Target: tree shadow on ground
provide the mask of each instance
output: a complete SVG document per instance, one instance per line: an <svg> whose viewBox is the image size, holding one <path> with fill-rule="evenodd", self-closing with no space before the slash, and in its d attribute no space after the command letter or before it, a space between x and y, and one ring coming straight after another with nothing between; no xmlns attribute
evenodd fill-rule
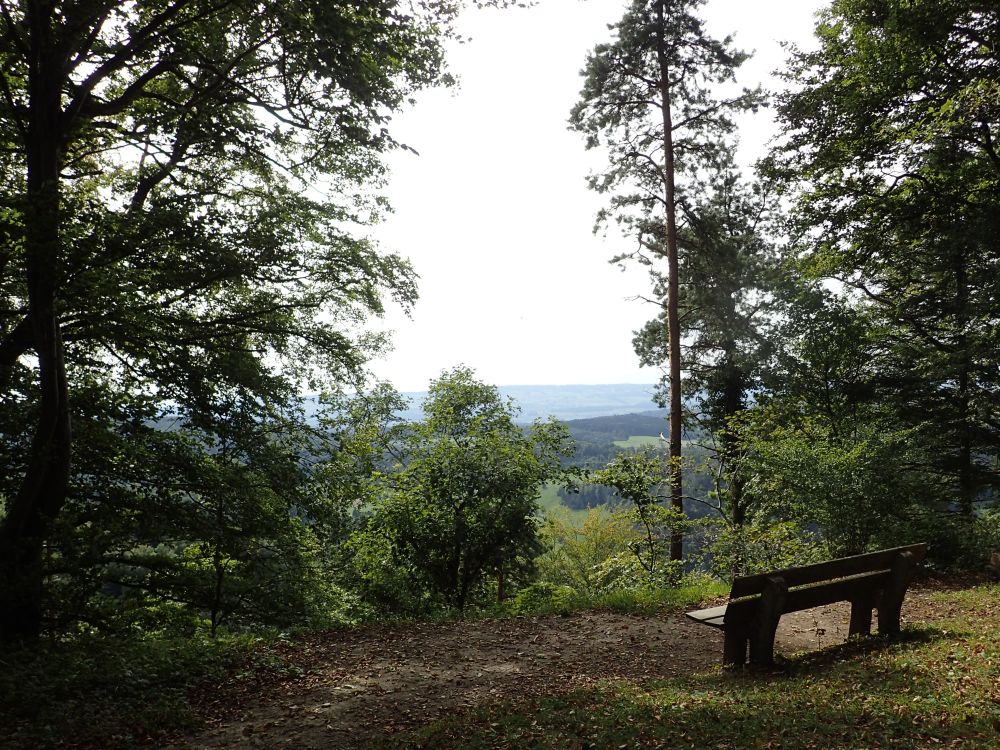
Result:
<svg viewBox="0 0 1000 750"><path fill-rule="evenodd" d="M722 675L729 677L748 677L774 675L800 676L828 669L832 666L874 654L913 648L939 640L957 637L956 632L933 626L906 627L896 636L877 635L853 637L845 642L788 656L776 655L774 665L766 667L750 665L723 668Z"/></svg>

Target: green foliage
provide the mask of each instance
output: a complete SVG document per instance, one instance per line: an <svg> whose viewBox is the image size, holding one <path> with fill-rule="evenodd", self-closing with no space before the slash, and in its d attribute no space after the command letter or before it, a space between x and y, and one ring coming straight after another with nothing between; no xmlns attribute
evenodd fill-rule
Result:
<svg viewBox="0 0 1000 750"><path fill-rule="evenodd" d="M707 599L720 597L726 594L725 587L704 576L696 574L680 578L671 587L649 586L626 589L616 589L600 594L587 602L587 608L604 609L624 614L643 615L652 615L696 607Z"/></svg>
<svg viewBox="0 0 1000 750"><path fill-rule="evenodd" d="M635 240L635 250L617 255L614 263L635 262L649 270L654 298L661 301L661 313L635 334L633 344L643 364L664 368L665 375L657 396L660 405L671 404L670 453L678 461L682 454L683 388L696 395L704 427L720 429L728 416L742 409L767 357L768 341L760 335L761 321L767 318L770 248L758 226L770 203L760 188L742 185L734 165L733 142L737 114L760 107L764 99L760 89L723 97L718 92L733 88L736 71L750 56L732 47L732 36L720 40L710 36L697 12L704 0L657 1L634 0L613 30L614 40L597 46L587 60L580 102L572 109L570 124L587 137L587 148L602 147L608 151L609 168L589 178L592 189L610 195L609 206L598 215L598 227L613 221ZM740 516L741 484L726 465L733 462L731 445L723 444L717 455L728 480L730 504ZM674 465L672 503L681 507L683 477ZM680 538L674 538L673 557L680 556Z"/></svg>
<svg viewBox="0 0 1000 750"><path fill-rule="evenodd" d="M599 221L614 219L638 231L640 236L660 237L663 232L639 217L662 216L664 206L650 196L662 196L665 176L662 170L664 137L661 104L671 106L677 127L675 157L676 174L690 177L727 156L727 138L735 131L734 113L761 105L761 91L744 91L731 98L715 98L713 86L733 82L735 71L749 56L731 47L731 38L720 40L710 37L696 11L705 0L683 0L667 3L662 25L656 14L658 3L632 0L618 23L611 27L613 40L597 45L588 56L582 74L584 81L579 100L570 114L570 125L585 136L587 148L603 147L609 149L609 169L590 178L591 188L612 195L610 210L600 213ZM663 35L670 100L664 103L658 39Z"/></svg>
<svg viewBox="0 0 1000 750"><path fill-rule="evenodd" d="M797 423L775 422L772 414L762 408L751 412L738 429L747 451L745 461L750 465L747 493L754 498L759 520L788 519L805 526L815 524L831 555L856 554L873 547L915 541L906 521L927 504L920 501L927 491L924 475L912 472L911 467L920 463L922 445L914 441L912 431L900 430L871 412L854 423L851 433L834 432L825 420L807 417Z"/></svg>
<svg viewBox="0 0 1000 750"><path fill-rule="evenodd" d="M106 748L133 747L139 742L160 739L165 733L195 726L198 721L187 699L190 690L204 681L220 682L235 667L261 673L279 666L278 661L258 652L260 638L136 638L81 637L71 641L42 645L36 649L13 651L0 655L0 709L5 717L5 748L58 747L69 741L80 745Z"/></svg>
<svg viewBox="0 0 1000 750"><path fill-rule="evenodd" d="M546 584L570 588L585 597L593 597L599 593L630 586L631 582L615 577L606 561L624 554L630 556L629 547L638 540L632 514L622 509L593 508L587 511L581 524L574 523L567 512L548 512L540 536L547 549L536 560L539 579Z"/></svg>
<svg viewBox="0 0 1000 750"><path fill-rule="evenodd" d="M989 553L996 552L1000 552L1000 505L984 512L976 521L976 536L978 540L978 545L981 550Z"/></svg>
<svg viewBox="0 0 1000 750"><path fill-rule="evenodd" d="M321 406L319 428L274 414L260 423L250 415L231 413L208 434L175 421L143 426L116 439L125 449L113 471L92 475L67 504L51 535L46 602L52 629L181 633L261 626L326 625L354 621L359 615L350 584L340 577L340 542L351 529L350 515L371 491L371 470L388 437L386 411L396 403L383 390Z"/></svg>
<svg viewBox="0 0 1000 750"><path fill-rule="evenodd" d="M557 422L536 422L528 434L514 423L515 407L501 399L495 388L477 381L472 370L459 367L432 382L425 408L427 419L410 427L405 439L405 460L399 471L387 476L384 495L378 500L365 529L351 543L356 547L381 548L396 569L386 572L378 554L365 551L355 561L362 563L361 574L369 581L394 582L380 587L378 599L389 603L392 590L410 589L410 596L401 596L390 606L412 606L416 601L463 610L472 600L481 600L486 576L496 577L498 598L502 600L512 587L526 580L541 549L537 536L537 499L542 486L561 475L560 458L571 450L567 433Z"/></svg>
<svg viewBox="0 0 1000 750"><path fill-rule="evenodd" d="M716 522L707 529L703 553L708 558L710 571L723 580L729 581L738 576L749 575L822 561L829 558L828 552L811 533L795 521L770 521L763 519L755 519L748 523L738 525Z"/></svg>
<svg viewBox="0 0 1000 750"><path fill-rule="evenodd" d="M581 598L576 589L570 586L556 584L542 579L522 588L504 609L511 615L531 615L554 614L566 615L580 607Z"/></svg>
<svg viewBox="0 0 1000 750"><path fill-rule="evenodd" d="M1000 65L996 42L1000 17L997 7L941 0L838 0L819 18L815 51L794 53L788 77L792 85L778 107L786 138L773 160L773 171L797 197L793 219L794 254L801 272L811 279L833 279L867 308L877 334L871 362L876 376L868 381L870 396L892 410L901 428L931 422L923 468L931 480L947 479L946 492L970 516L977 500L1000 486L996 469L1000 435L995 418L1000 390L995 365L998 307L997 238L1000 200L1000 163L996 151Z"/></svg>
<svg viewBox="0 0 1000 750"><path fill-rule="evenodd" d="M126 565L130 547L164 546L187 566L183 583L176 564L160 595L179 587L217 623L240 608L248 591L295 598L291 582L309 567L291 558L304 532L280 519L303 503L300 459L309 454L308 421L300 403L302 390L361 388L366 360L384 347L383 336L364 333L368 319L382 314L389 298L407 308L416 298L414 273L404 258L380 251L362 234L386 207L373 190L383 177L382 156L397 145L385 128L389 116L421 88L445 80L442 51L458 6L452 3L278 2L152 2L8 3L0 30L3 94L0 106L0 423L0 493L8 500L0 524L0 641L37 638L43 607L53 613L52 575L68 577L75 611L55 606L56 624L67 625L99 580L95 565ZM220 577L234 580L226 602L212 590ZM257 585L277 575L290 583L279 591ZM139 565L145 584L156 571L148 559Z"/></svg>
<svg viewBox="0 0 1000 750"><path fill-rule="evenodd" d="M633 579L640 575L648 586L671 585L676 583L682 571L680 561L671 559L671 541L691 528L691 523L683 511L662 505L664 495L660 493L669 475L668 462L662 454L651 452L626 452L617 455L604 469L593 472L592 481L612 487L620 497L628 503L627 512L639 534L627 544L631 555L619 554L605 561L603 575L618 579Z"/></svg>
<svg viewBox="0 0 1000 750"><path fill-rule="evenodd" d="M619 592L653 591L678 586L684 569L669 558L670 537L679 530L689 533L699 525L671 508L664 507L656 493L663 483L662 457L651 454L623 453L604 469L593 473L590 480L611 485L621 500L615 506L603 506L588 510L582 520L570 516L568 512L549 511L541 535L547 549L536 561L540 580L553 585L570 587L582 598L590 601Z"/></svg>
<svg viewBox="0 0 1000 750"><path fill-rule="evenodd" d="M926 564L945 572L980 572L985 569L993 553L1000 551L1000 517L994 510L970 518L962 513L925 511L908 519L909 538L925 540L929 545L929 558Z"/></svg>
<svg viewBox="0 0 1000 750"><path fill-rule="evenodd" d="M673 587L653 587L641 585L624 588L611 588L602 592L586 593L570 586L554 584L543 580L532 584L524 589L501 610L504 615L546 615L553 614L566 615L575 611L592 610L603 610L632 615L654 615L694 607L707 599L724 596L729 590L708 576L690 575L683 578Z"/></svg>

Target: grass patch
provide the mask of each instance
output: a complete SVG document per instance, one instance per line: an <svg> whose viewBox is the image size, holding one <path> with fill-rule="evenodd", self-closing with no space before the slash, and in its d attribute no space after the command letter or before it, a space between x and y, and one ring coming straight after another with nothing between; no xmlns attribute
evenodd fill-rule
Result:
<svg viewBox="0 0 1000 750"><path fill-rule="evenodd" d="M149 743L199 724L189 701L189 693L207 680L218 684L223 693L228 685L266 678L287 668L284 657L274 647L274 642L252 637L188 638L121 638L84 636L62 643L41 643L35 648L0 654L0 714L5 718L0 747L10 749L58 747L115 749Z"/></svg>
<svg viewBox="0 0 1000 750"><path fill-rule="evenodd" d="M538 504L543 516L547 515L553 512L557 512L568 517L575 526L582 526L583 522L587 516L588 509L573 509L566 505L558 493L560 483L550 482L543 486L539 494Z"/></svg>
<svg viewBox="0 0 1000 750"><path fill-rule="evenodd" d="M658 446L664 444L659 436L638 435L640 436L631 436L626 440L612 441L616 447L627 449L639 449Z"/></svg>
<svg viewBox="0 0 1000 750"><path fill-rule="evenodd" d="M765 673L715 671L652 684L638 685L615 681L565 695L481 708L413 732L380 741L381 747L471 748L606 748L639 747L738 749L899 748L960 747L966 750L996 749L1000 728L1000 645L996 628L1000 612L1000 586L981 586L971 590L937 594L943 615L934 628L908 629L899 640L863 639L782 662L775 672Z"/></svg>

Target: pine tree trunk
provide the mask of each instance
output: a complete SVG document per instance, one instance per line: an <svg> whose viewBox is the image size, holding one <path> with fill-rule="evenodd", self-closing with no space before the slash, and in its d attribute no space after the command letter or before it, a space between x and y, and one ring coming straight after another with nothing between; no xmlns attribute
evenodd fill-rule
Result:
<svg viewBox="0 0 1000 750"><path fill-rule="evenodd" d="M746 524L746 508L743 500L744 482L737 466L741 449L737 437L730 431L730 419L744 410L744 381L742 372L733 364L736 356L736 346L734 341L726 341L724 349L723 366L726 370L723 391L723 414L722 461L728 472L728 491L732 522L737 528ZM730 319L736 319L733 314Z"/></svg>
<svg viewBox="0 0 1000 750"><path fill-rule="evenodd" d="M670 404L669 417L670 493L672 507L683 512L681 457L682 453L682 420L680 334L678 298L679 290L678 247L676 222L675 169L672 124L670 72L666 46L667 0L657 0L657 52L660 76L661 109L664 133L664 197L666 206L666 236L668 275L668 292L666 300ZM683 559L683 535L678 532L671 535L670 560L679 561Z"/></svg>
<svg viewBox="0 0 1000 750"><path fill-rule="evenodd" d="M954 259L956 283L957 328L959 332L956 345L959 362L957 403L958 407L958 452L959 506L962 513L967 517L972 517L976 491L974 477L972 423L970 384L971 361L967 331L970 314L967 266L964 249L960 247Z"/></svg>

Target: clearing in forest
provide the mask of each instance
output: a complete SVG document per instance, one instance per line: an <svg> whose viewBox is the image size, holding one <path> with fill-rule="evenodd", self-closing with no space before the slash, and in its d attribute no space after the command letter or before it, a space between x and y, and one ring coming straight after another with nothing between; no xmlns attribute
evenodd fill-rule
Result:
<svg viewBox="0 0 1000 750"><path fill-rule="evenodd" d="M609 680L638 686L718 669L722 652L721 632L689 622L681 613L641 616L602 612L583 612L570 615L452 622L381 625L314 635L298 643L295 659L307 668L303 676L257 691L244 689L235 706L230 693L207 691L202 708L210 723L203 732L175 745L179 748L339 748L381 746L400 732L499 703L523 701L597 686ZM845 603L787 615L781 620L775 649L780 654L789 655L845 642L850 608ZM908 596L903 622L924 622L933 605L926 590L918 588Z"/></svg>

